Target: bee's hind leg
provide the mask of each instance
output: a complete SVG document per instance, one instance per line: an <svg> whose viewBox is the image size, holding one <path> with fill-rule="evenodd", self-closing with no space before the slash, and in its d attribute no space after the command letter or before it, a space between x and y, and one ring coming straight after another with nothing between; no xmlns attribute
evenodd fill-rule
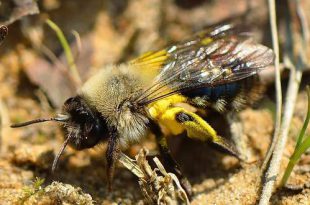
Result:
<svg viewBox="0 0 310 205"><path fill-rule="evenodd" d="M175 107L168 110L163 114L161 119L164 121L165 120L168 122L174 122L178 125L182 127L187 131L187 136L190 138L197 139L205 142L209 142L213 146L239 159L240 159L240 155L234 144L222 137L218 135L216 131L202 118L198 115L183 108Z"/></svg>
<svg viewBox="0 0 310 205"><path fill-rule="evenodd" d="M168 172L172 172L173 173L177 176L180 181L181 185L186 192L186 193L190 199L192 195L192 189L191 185L188 180L182 173L176 161L172 156L170 150L169 150L166 138L161 131L160 127L156 124L152 122L151 128L156 137L156 139L160 153L161 156L163 160L163 163Z"/></svg>
<svg viewBox="0 0 310 205"><path fill-rule="evenodd" d="M234 112L230 112L226 114L225 117L230 127L230 132L232 141L233 141L236 146L237 150L240 155L240 158L245 162L250 162L253 157L253 155L252 151L249 147L248 145L249 143L247 138L243 135L244 131L243 128L244 128L240 118L239 114Z"/></svg>

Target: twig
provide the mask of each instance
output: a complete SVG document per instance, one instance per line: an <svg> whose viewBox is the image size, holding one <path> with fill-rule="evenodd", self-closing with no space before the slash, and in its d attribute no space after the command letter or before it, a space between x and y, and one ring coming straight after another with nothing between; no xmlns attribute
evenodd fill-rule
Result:
<svg viewBox="0 0 310 205"><path fill-rule="evenodd" d="M296 66L291 63L291 70L290 74L288 87L286 95L286 101L284 113L282 119L282 124L280 125L279 136L276 142L272 156L271 162L266 174L266 179L263 186L262 193L260 198L259 205L267 205L271 196L274 186L275 181L279 173L280 168L281 160L283 153L287 140L289 128L293 114L296 100L301 79L302 75L302 68L305 67L303 59L299 57L306 51L304 49L300 49L298 53L296 58L297 62L294 61L294 53L292 55L293 49L288 51L290 55L289 54L290 59L289 60L294 62ZM293 29L288 30L288 34L291 39L294 39L292 33ZM300 1L296 0L294 3L298 6ZM270 0L269 2L274 4L274 0ZM289 42L289 39L288 42L294 45L293 41Z"/></svg>
<svg viewBox="0 0 310 205"><path fill-rule="evenodd" d="M264 160L262 167L262 170L265 171L272 155L275 145L279 137L281 122L282 100L281 75L280 72L279 51L278 38L277 24L276 21L276 14L275 1L273 0L268 0L269 9L270 21L272 36L273 49L275 54L275 78L276 100L276 111L275 128L271 145Z"/></svg>
<svg viewBox="0 0 310 205"><path fill-rule="evenodd" d="M283 116L283 120L281 125L279 138L275 146L269 168L266 174L266 179L263 188L260 200L259 205L267 205L271 196L276 178L279 172L281 160L286 143L288 134L289 128L293 114L295 104L299 87L300 82L302 75L302 70L292 69L290 75L289 83L287 93L285 108Z"/></svg>

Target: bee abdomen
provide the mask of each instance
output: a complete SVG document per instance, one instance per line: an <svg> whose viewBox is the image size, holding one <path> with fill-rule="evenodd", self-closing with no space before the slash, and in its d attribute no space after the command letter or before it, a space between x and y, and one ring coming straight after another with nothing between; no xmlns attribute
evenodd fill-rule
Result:
<svg viewBox="0 0 310 205"><path fill-rule="evenodd" d="M222 112L230 110L238 111L242 109L247 105L251 104L257 100L261 94L263 90L263 86L259 82L258 76L255 76L238 81L231 83L216 86L212 87L206 87L197 89L193 91L181 93L186 96L190 98L190 103L195 106L202 108L210 108L214 109L219 112Z"/></svg>

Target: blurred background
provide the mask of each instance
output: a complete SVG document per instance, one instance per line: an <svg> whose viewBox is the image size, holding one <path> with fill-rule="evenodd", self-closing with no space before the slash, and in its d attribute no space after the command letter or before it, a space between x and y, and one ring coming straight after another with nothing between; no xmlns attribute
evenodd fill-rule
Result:
<svg viewBox="0 0 310 205"><path fill-rule="evenodd" d="M1 146L0 169L0 204L16 204L20 203L33 204L43 200L45 204L54 204L57 200L74 205L77 199L86 203L105 204L119 203L124 204L143 204L143 199L136 177L123 167L117 168L112 192L107 191L105 171L105 143L93 149L78 152L68 148L62 157L59 166L53 176L50 172L52 161L63 141L63 132L56 123L48 123L12 130L9 124L52 115L61 109L64 100L74 95L79 86L68 71L68 66L63 49L55 33L45 22L48 18L59 26L70 43L77 68L83 81L105 65L122 63L132 59L147 51L160 49L179 41L183 40L206 27L225 22L236 22L251 31L254 40L272 48L267 2L263 0L96 0L89 1L79 0L1 0L0 5L0 25L6 25L10 32L0 47L0 128ZM252 108L248 108L239 114L244 129L243 135L252 164L243 164L234 158L220 153L199 142L188 140L183 136L169 141L173 153L185 174L193 184L194 192L193 204L254 204L258 197L259 177L259 165L266 153L271 140L275 110L274 71L271 67L262 77L267 85L267 89L264 98ZM288 67L284 60L287 53L297 55L303 45L302 41L293 35L288 35L288 21L292 34L298 33L302 29L295 21L294 14L296 5L288 1L277 1L277 9L283 90L287 87ZM307 96L304 87L309 81L309 67L306 61L304 68L304 73L289 134L289 142L285 151L286 163L294 148L294 141L299 132L306 114ZM65 187L76 192L75 198L61 195L56 190L52 196L45 194L37 196L34 181L37 176L45 180L42 186L48 186L54 181L63 182ZM310 189L305 189L297 193L277 192L272 199L273 204L282 204L309 203ZM135 156L142 146L156 151L156 145L151 135L139 145L132 146L127 152L131 157ZM293 183L300 184L310 180L309 172L295 173L292 179ZM305 18L310 22L310 1L302 0L297 2L306 14ZM310 154L304 156L298 166L302 167L310 164ZM214 117L214 126L223 126L221 117ZM303 51L304 59L310 59L309 49Z"/></svg>

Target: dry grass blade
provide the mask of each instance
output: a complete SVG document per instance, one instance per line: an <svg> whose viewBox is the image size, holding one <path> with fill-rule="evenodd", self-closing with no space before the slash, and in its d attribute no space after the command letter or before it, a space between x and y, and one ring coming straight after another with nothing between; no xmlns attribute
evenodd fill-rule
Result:
<svg viewBox="0 0 310 205"><path fill-rule="evenodd" d="M177 189L176 190L178 195L182 200L183 201L187 203L185 204L189 204L189 200L185 191L181 185L179 181L179 180L175 174L171 173L167 173L164 167L156 156L155 158L154 156L153 160L158 168L162 175L165 176L168 181L171 182L171 179L174 182Z"/></svg>
<svg viewBox="0 0 310 205"><path fill-rule="evenodd" d="M276 100L276 111L275 128L271 145L267 153L262 166L262 170L265 171L272 155L276 143L279 137L281 122L282 102L282 98L281 77L280 64L279 55L278 34L277 28L276 15L275 1L273 0L268 0L269 10L269 15L271 28L272 36L273 49L275 54L275 63L274 61L275 69L275 78Z"/></svg>
<svg viewBox="0 0 310 205"><path fill-rule="evenodd" d="M188 198L177 177L172 173L166 172L165 168L161 163L158 158L154 157L153 160L156 166L153 170L146 158L148 151L142 148L134 161L122 153L119 160L122 164L139 178L139 185L147 203L150 204L156 204L160 205L164 204L175 205L182 203L189 204Z"/></svg>
<svg viewBox="0 0 310 205"><path fill-rule="evenodd" d="M119 162L124 166L130 171L134 174L139 178L141 178L145 175L144 174L139 167L135 162L135 161L128 157L128 156L121 152L120 155Z"/></svg>
<svg viewBox="0 0 310 205"><path fill-rule="evenodd" d="M77 47L77 51L74 55L74 61L76 62L80 55L82 48L82 44L81 37L79 33L77 31L73 30L72 33L74 35L76 42Z"/></svg>

